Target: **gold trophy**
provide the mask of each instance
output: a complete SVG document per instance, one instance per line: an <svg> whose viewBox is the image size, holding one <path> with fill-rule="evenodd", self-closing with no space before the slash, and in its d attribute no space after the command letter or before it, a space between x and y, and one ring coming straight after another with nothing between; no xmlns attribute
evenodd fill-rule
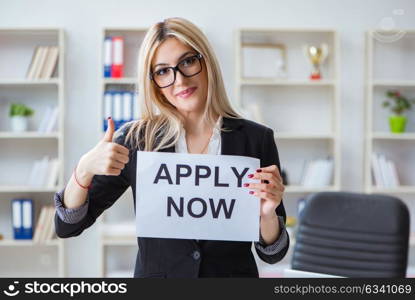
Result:
<svg viewBox="0 0 415 300"><path fill-rule="evenodd" d="M310 77L310 79L315 80L321 79L322 77L320 67L326 58L328 54L328 45L324 43L319 46L319 47L311 45L305 45L304 47L304 51L306 55L310 60L312 65L312 71Z"/></svg>

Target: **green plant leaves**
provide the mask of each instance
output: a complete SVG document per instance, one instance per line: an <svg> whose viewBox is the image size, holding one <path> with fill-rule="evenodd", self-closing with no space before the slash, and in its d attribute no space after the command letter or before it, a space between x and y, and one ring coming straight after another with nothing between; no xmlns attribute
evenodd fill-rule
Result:
<svg viewBox="0 0 415 300"><path fill-rule="evenodd" d="M415 104L415 99L413 99L409 100L398 91L396 90L387 90L386 95L391 99L388 99L383 102L383 107L390 107L391 111L399 115L406 111L411 109L411 102Z"/></svg>
<svg viewBox="0 0 415 300"><path fill-rule="evenodd" d="M34 114L34 110L30 108L23 104L17 103L13 103L12 105L11 103L10 109L9 116L13 117L14 116L23 116L27 117L32 115Z"/></svg>

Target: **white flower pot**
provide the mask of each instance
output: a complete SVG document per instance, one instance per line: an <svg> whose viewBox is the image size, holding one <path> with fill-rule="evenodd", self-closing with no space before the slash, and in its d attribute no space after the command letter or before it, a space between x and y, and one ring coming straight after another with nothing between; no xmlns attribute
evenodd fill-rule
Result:
<svg viewBox="0 0 415 300"><path fill-rule="evenodd" d="M14 132L23 132L28 130L28 118L23 116L13 116L9 119L11 119L11 130Z"/></svg>

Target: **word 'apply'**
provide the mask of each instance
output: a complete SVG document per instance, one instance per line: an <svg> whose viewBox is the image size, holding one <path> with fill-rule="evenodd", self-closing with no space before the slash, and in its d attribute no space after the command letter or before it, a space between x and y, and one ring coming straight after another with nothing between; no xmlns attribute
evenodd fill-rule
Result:
<svg viewBox="0 0 415 300"><path fill-rule="evenodd" d="M155 185L159 180L164 179L168 180L169 184L173 184L179 185L182 178L186 178L192 176L192 169L190 165L176 164L175 177L174 183L171 176L166 164L162 163L154 181ZM200 180L210 178L212 173L210 166L196 165L194 173L194 185L199 187ZM249 168L244 168L240 174L235 166L231 168L236 177L237 181L237 186L240 187L242 186L242 179L244 175L248 173ZM224 187L229 187L229 183L219 183L219 173L220 169L219 166L214 166L214 186L217 187L221 186Z"/></svg>
<svg viewBox="0 0 415 300"><path fill-rule="evenodd" d="M146 237L218 240L258 241L259 235L259 199L249 193L248 189L243 187L243 183L250 182L256 182L255 179L248 179L247 175L255 172L259 165L259 159L250 157L227 155L210 155L158 152L137 151L136 218L136 228L137 236Z"/></svg>

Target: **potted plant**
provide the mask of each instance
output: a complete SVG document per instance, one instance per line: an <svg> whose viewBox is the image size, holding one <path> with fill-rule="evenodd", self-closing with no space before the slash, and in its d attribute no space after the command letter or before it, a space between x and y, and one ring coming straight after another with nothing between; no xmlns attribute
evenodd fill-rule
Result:
<svg viewBox="0 0 415 300"><path fill-rule="evenodd" d="M404 112L411 109L412 102L415 104L415 99L409 99L401 94L398 90L389 90L385 93L389 99L385 100L383 103L383 107L389 107L394 114L389 117L389 123L391 132L396 133L401 133L405 131L405 127L407 122L407 117L403 115Z"/></svg>
<svg viewBox="0 0 415 300"><path fill-rule="evenodd" d="M27 131L28 127L28 117L33 115L34 111L30 108L23 104L17 103L13 103L10 107L10 111L9 115L11 120L11 128L13 132L20 132Z"/></svg>

